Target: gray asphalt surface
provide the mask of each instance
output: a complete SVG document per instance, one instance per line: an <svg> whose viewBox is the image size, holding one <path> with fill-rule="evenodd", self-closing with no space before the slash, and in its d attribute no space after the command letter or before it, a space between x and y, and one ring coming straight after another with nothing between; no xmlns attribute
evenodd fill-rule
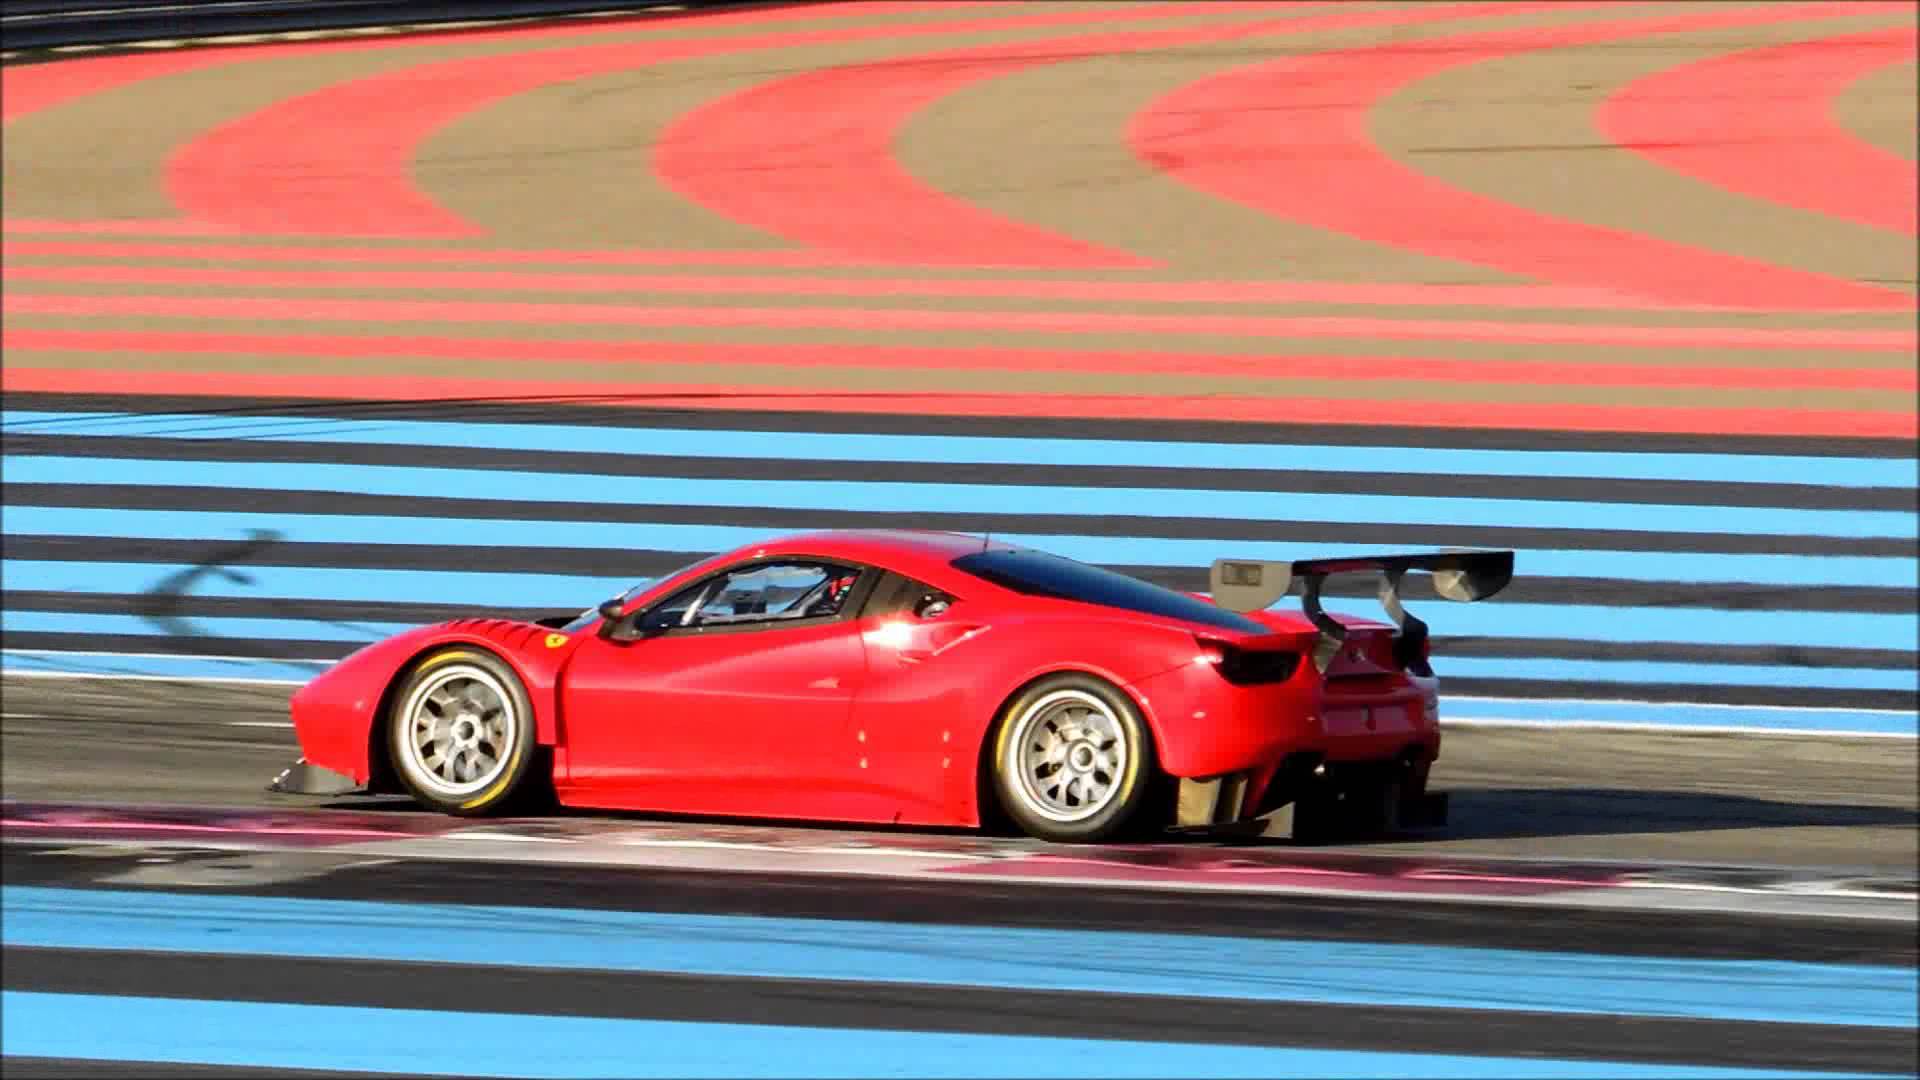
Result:
<svg viewBox="0 0 1920 1080"><path fill-rule="evenodd" d="M1920 838L1920 770L1913 741L1559 730L1456 729L1448 733L1435 783L1453 794L1452 823L1444 836L1366 845L1372 851L1870 868L1881 871L1912 871ZM350 805L356 800L302 798L268 793L263 785L298 753L285 713L290 688L163 681L127 682L9 677L0 680L5 715L0 727L0 787L9 799L282 807Z"/></svg>

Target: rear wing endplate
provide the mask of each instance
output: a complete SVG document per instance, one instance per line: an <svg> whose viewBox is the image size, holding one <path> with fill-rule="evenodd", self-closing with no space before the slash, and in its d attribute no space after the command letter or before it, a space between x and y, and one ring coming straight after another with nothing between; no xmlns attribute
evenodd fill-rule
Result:
<svg viewBox="0 0 1920 1080"><path fill-rule="evenodd" d="M1327 577L1342 573L1377 572L1383 576L1378 598L1398 629L1395 648L1403 663L1421 675L1430 674L1422 659L1429 630L1424 622L1406 611L1399 596L1401 579L1409 571L1428 571L1436 594L1451 601L1474 602L1495 595L1508 585L1513 573L1514 551L1445 551L1436 552L1320 559L1289 562L1219 559L1211 567L1210 590L1216 605L1241 613L1267 609L1300 585L1303 610L1321 634L1312 655L1316 668L1323 673L1346 640L1346 626L1326 613L1320 604L1320 593Z"/></svg>

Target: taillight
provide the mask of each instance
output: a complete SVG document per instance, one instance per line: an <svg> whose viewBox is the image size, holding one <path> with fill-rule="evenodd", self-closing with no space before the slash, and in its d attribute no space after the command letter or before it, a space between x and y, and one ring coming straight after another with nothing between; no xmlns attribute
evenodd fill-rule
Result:
<svg viewBox="0 0 1920 1080"><path fill-rule="evenodd" d="M1195 637L1200 650L1195 659L1196 664L1211 666L1227 681L1236 685L1255 685L1285 682L1297 671L1301 658L1299 652L1242 650L1218 639Z"/></svg>

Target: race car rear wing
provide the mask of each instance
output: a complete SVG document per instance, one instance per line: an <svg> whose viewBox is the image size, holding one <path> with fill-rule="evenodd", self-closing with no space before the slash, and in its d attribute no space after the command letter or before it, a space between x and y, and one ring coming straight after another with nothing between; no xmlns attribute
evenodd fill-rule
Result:
<svg viewBox="0 0 1920 1080"><path fill-rule="evenodd" d="M1449 601L1474 602L1495 595L1511 582L1515 552L1491 550L1419 553L1306 560L1290 562L1220 559L1212 564L1209 584L1215 604L1240 613L1266 609L1290 592L1297 581L1300 585L1303 611L1321 633L1312 657L1317 670L1324 672L1347 638L1346 627L1324 611L1319 600L1324 581L1333 574L1376 571L1383 575L1378 598L1398 629L1394 649L1403 665L1421 675L1432 673L1425 661L1428 629L1425 623L1405 610L1399 595L1401 579L1409 570L1430 572L1435 593Z"/></svg>

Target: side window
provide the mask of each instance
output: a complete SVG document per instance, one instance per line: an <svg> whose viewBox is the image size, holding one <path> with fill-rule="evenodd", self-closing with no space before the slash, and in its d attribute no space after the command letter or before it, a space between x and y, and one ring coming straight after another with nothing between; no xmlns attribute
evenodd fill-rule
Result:
<svg viewBox="0 0 1920 1080"><path fill-rule="evenodd" d="M651 630L691 627L771 623L808 618L820 618L836 616L862 573L858 568L810 562L758 564L707 579L659 603L648 612L643 623Z"/></svg>
<svg viewBox="0 0 1920 1080"><path fill-rule="evenodd" d="M865 616L907 614L923 619L937 618L946 611L953 601L953 597L940 590L913 579L889 571L884 574L874 588L861 614Z"/></svg>
<svg viewBox="0 0 1920 1080"><path fill-rule="evenodd" d="M643 628L651 630L662 630L680 626L685 624L689 609L695 605L705 593L708 584L703 583L684 590L655 605L644 613L642 620Z"/></svg>

